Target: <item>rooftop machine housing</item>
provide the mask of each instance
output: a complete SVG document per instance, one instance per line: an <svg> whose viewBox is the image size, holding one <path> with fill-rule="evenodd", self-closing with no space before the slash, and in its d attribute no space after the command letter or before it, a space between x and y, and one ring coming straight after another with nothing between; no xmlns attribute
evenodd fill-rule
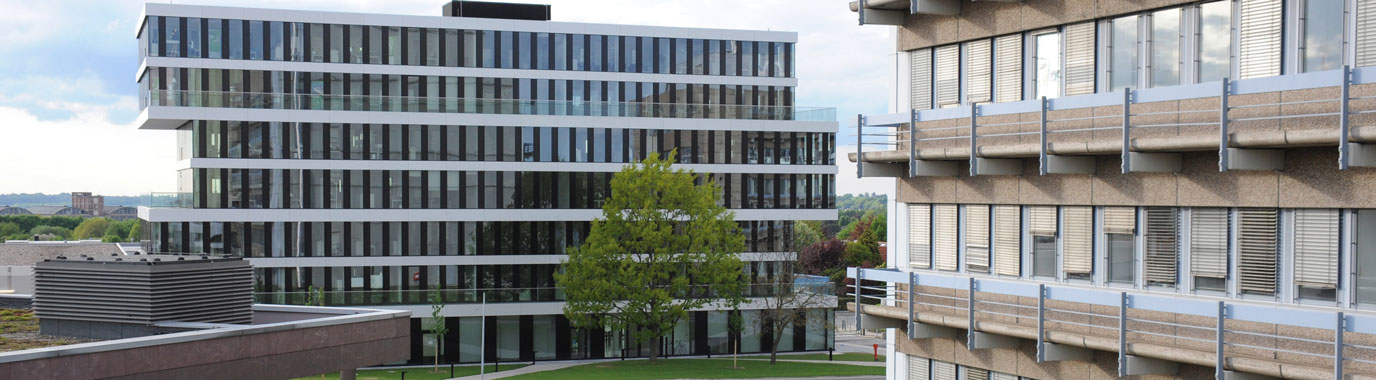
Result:
<svg viewBox="0 0 1376 380"><path fill-rule="evenodd" d="M551 20L551 6L542 4L530 4L455 0L443 5L443 14L447 17L461 17L545 21Z"/></svg>
<svg viewBox="0 0 1376 380"><path fill-rule="evenodd" d="M115 339L150 335L184 330L165 324L169 322L211 324L249 324L253 322L252 299L252 266L241 258L224 258L217 256L185 256L154 255L72 258L61 257L41 262L35 266L34 314L38 317L42 334L101 339Z"/></svg>

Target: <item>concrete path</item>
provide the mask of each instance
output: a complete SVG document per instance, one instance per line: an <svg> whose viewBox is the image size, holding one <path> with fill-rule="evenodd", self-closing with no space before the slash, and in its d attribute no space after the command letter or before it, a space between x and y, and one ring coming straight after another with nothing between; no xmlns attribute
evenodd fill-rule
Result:
<svg viewBox="0 0 1376 380"><path fill-rule="evenodd" d="M770 378L740 379L711 379L714 380L817 380L821 379L836 380L884 380L886 376L878 375L873 376L860 376L838 377L828 377L824 378L820 377L810 377L798 378L792 377ZM699 380L697 379L675 379L678 380Z"/></svg>
<svg viewBox="0 0 1376 380"><path fill-rule="evenodd" d="M885 367L885 361L837 361L815 360L805 360L787 359L781 355L777 362L784 362L810 363L823 364L848 365L878 367ZM768 358L762 359L740 359L743 361L747 360L757 362L768 362Z"/></svg>
<svg viewBox="0 0 1376 380"><path fill-rule="evenodd" d="M525 374L530 373L556 370L579 365L596 362L600 362L601 360L596 361L569 361L538 363L533 365L529 365L518 369L493 373L488 373L484 375L475 375L450 379L451 380L468 380L491 379L497 379Z"/></svg>

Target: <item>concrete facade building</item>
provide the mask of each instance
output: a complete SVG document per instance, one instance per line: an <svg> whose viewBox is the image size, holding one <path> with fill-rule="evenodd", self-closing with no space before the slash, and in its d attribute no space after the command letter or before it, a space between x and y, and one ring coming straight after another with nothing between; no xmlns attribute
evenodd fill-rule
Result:
<svg viewBox="0 0 1376 380"><path fill-rule="evenodd" d="M1078 0L1005 2L872 0L850 4L862 24L895 26L900 69L891 94L899 100L890 114L858 115L858 176L897 178L897 197L890 205L889 270L852 269L850 275L866 280L859 317L864 327L900 329L891 342L890 378L1112 378L1137 375L1183 378L1269 376L1293 378L1356 378L1376 375L1370 308L1376 304L1376 199L1368 189L1376 182L1373 121L1376 66L1376 2L1299 0L1171 1Z"/></svg>
<svg viewBox="0 0 1376 380"><path fill-rule="evenodd" d="M562 315L562 293L552 281L569 246L579 245L609 192L611 174L654 153L678 152L677 167L693 170L722 184L724 205L733 210L747 236L746 278L770 282L779 258L791 258L793 221L835 219L834 109L794 105L796 33L548 22L548 10L507 5L467 8L452 2L441 17L147 4L139 25L141 129L177 131L180 150L180 193L150 196L160 204L139 209L149 253L210 253L246 257L253 265L258 303L303 303L311 288L323 290L327 305L363 305L413 311L411 362L478 362L485 345L487 360L520 361L642 356L650 349L626 344L625 331L573 329ZM758 334L730 332L726 310L699 310L663 342L665 354L678 355L725 353L737 341L748 351L762 351ZM783 347L788 350L819 350L830 347L830 334L819 324L795 327ZM449 332L441 346L426 329L430 293L437 288L446 296ZM812 310L813 322L829 321L829 310ZM746 320L759 314L746 307Z"/></svg>
<svg viewBox="0 0 1376 380"><path fill-rule="evenodd" d="M82 210L94 215L100 215L105 211L104 196L98 196L88 192L73 192L71 195L71 207Z"/></svg>

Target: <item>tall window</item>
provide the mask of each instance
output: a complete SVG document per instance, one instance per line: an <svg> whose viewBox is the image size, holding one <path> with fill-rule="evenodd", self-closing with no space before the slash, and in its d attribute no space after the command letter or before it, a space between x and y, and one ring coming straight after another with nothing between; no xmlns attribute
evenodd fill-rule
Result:
<svg viewBox="0 0 1376 380"><path fill-rule="evenodd" d="M1356 288L1356 303L1363 305L1369 305L1376 304L1376 210L1357 210L1355 214L1355 219L1353 227L1355 247L1352 252L1355 256Z"/></svg>
<svg viewBox="0 0 1376 380"><path fill-rule="evenodd" d="M967 205L966 210L965 227L966 235L965 239L966 261L967 272L988 273L990 268L990 207L986 205Z"/></svg>
<svg viewBox="0 0 1376 380"><path fill-rule="evenodd" d="M1230 76L1232 39L1231 34L1231 3L1227 1L1219 1L1199 5L1199 30L1196 36L1196 40L1199 47L1198 56L1197 80L1201 82L1214 81ZM1221 38L1226 36L1230 38Z"/></svg>
<svg viewBox="0 0 1376 380"><path fill-rule="evenodd" d="M1306 72L1313 72L1337 69L1341 67L1343 62L1343 48L1345 19L1344 14L1344 1L1326 0L1309 0L1304 3L1301 23L1302 39L1301 52L1302 62L1301 71Z"/></svg>
<svg viewBox="0 0 1376 380"><path fill-rule="evenodd" d="M1109 47L1110 52L1109 75L1109 82L1110 91L1116 91L1135 86L1138 78L1138 16L1134 15L1111 20L1111 41Z"/></svg>
<svg viewBox="0 0 1376 380"><path fill-rule="evenodd" d="M1063 236L1062 263L1062 269L1067 279L1090 280L1093 270L1092 258L1093 254L1093 208L1086 206L1067 206L1062 208Z"/></svg>
<svg viewBox="0 0 1376 380"><path fill-rule="evenodd" d="M1173 286L1177 283L1178 253L1178 238L1177 209L1172 207L1153 207L1145 209L1145 231L1144 235L1145 253L1144 263L1145 280L1148 285L1163 286Z"/></svg>
<svg viewBox="0 0 1376 380"><path fill-rule="evenodd" d="M1251 294L1271 296L1276 293L1278 264L1278 250L1279 212L1275 209L1238 209L1238 219L1237 247L1238 251L1239 290L1241 294Z"/></svg>
<svg viewBox="0 0 1376 380"><path fill-rule="evenodd" d="M1134 263L1135 255L1136 209L1132 207L1110 207L1104 209L1104 225L1107 266L1107 279L1108 283L1129 284L1135 284L1135 276Z"/></svg>
<svg viewBox="0 0 1376 380"><path fill-rule="evenodd" d="M1229 221L1228 208L1196 208L1191 210L1190 235L1190 250L1191 262L1190 272L1193 277L1195 290L1225 291L1225 281L1228 270L1228 243Z"/></svg>
<svg viewBox="0 0 1376 380"><path fill-rule="evenodd" d="M1057 229L1057 209L1053 206L1033 206L1028 208L1029 218L1029 231L1032 241L1032 276L1055 278L1057 271L1057 243L1056 239Z"/></svg>
<svg viewBox="0 0 1376 380"><path fill-rule="evenodd" d="M930 220L931 206L926 204L910 204L908 208L909 214L909 264L911 268L931 268L931 239Z"/></svg>
<svg viewBox="0 0 1376 380"><path fill-rule="evenodd" d="M1335 301L1338 281L1339 263L1338 258L1340 222L1339 212L1335 209L1300 209L1295 211L1294 237L1293 242L1295 283L1297 298L1314 300Z"/></svg>
<svg viewBox="0 0 1376 380"><path fill-rule="evenodd" d="M1180 84L1181 18L1182 9L1177 8L1164 10L1152 13L1151 17L1150 74L1152 87L1172 86Z"/></svg>
<svg viewBox="0 0 1376 380"><path fill-rule="evenodd" d="M1036 97L1055 98L1061 96L1061 86L1063 74L1061 41L1060 33L1053 32L1034 36L1035 46L1034 93Z"/></svg>

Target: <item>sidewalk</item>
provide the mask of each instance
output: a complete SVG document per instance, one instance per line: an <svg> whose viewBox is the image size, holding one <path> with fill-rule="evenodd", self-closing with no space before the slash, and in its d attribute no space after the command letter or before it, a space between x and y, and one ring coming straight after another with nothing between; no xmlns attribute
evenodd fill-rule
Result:
<svg viewBox="0 0 1376 380"><path fill-rule="evenodd" d="M515 376L530 373L556 370L579 365L604 361L607 360L589 360L585 361L568 361L540 363L523 367L518 369L493 373L488 373L485 375L475 375L450 379L451 380L468 380L491 379L496 379Z"/></svg>

